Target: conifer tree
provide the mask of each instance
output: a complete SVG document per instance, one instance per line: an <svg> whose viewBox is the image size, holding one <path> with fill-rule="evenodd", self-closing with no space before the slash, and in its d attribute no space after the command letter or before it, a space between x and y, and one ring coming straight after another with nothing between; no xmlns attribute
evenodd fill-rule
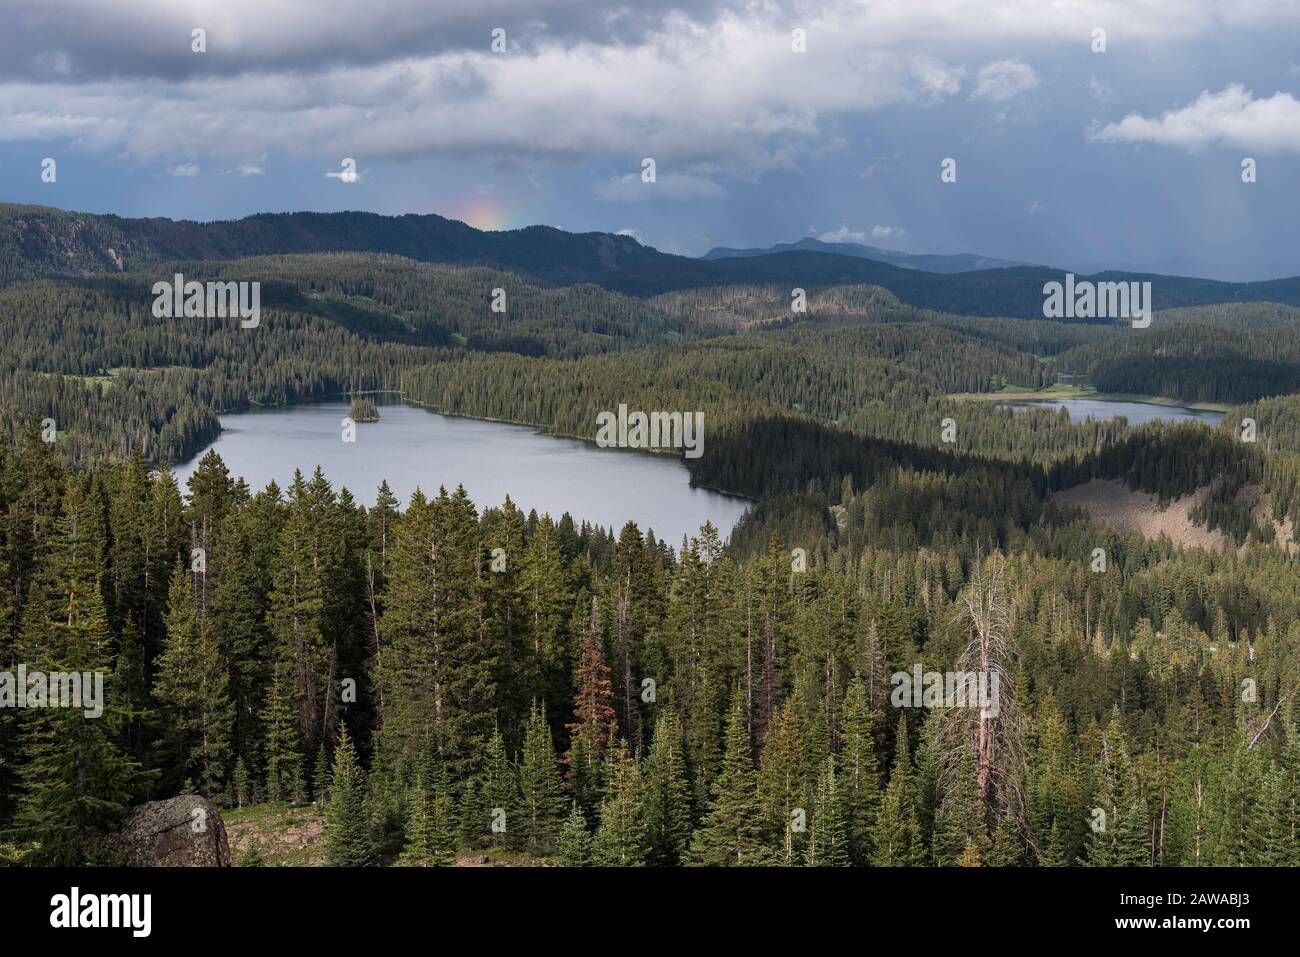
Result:
<svg viewBox="0 0 1300 957"><path fill-rule="evenodd" d="M858 866L869 862L871 851L871 831L878 815L881 797L878 764L875 751L876 717L869 707L866 681L855 677L848 685L842 710L843 722L840 738L840 759L841 775L839 784L844 810L846 835L850 860Z"/></svg>
<svg viewBox="0 0 1300 957"><path fill-rule="evenodd" d="M1008 811L999 819L989 840L987 855L981 855L984 864L990 867L1012 867L1022 864L1023 851L1018 835L1018 829L1012 816ZM972 842L967 848L974 847L978 852L978 843Z"/></svg>
<svg viewBox="0 0 1300 957"><path fill-rule="evenodd" d="M565 758L570 785L581 806L590 807L598 805L602 788L602 775L606 745L617 736L617 723L610 672L601 649L598 601L593 597L575 678L574 717L568 728L571 738L571 747Z"/></svg>
<svg viewBox="0 0 1300 957"><path fill-rule="evenodd" d="M523 847L531 854L544 854L553 847L563 818L564 797L562 791L562 781L552 743L552 738L544 707L539 709L535 703L530 711L517 770L519 784L518 825L522 833Z"/></svg>
<svg viewBox="0 0 1300 957"><path fill-rule="evenodd" d="M714 866L753 866L770 863L771 858L764 845L764 822L763 807L758 795L756 774L753 766L742 698L738 689L733 695L726 730L722 765L714 782L712 804L693 836L691 856L695 863Z"/></svg>
<svg viewBox="0 0 1300 957"><path fill-rule="evenodd" d="M600 806L599 824L592 843L593 863L603 866L639 866L644 864L643 836L644 832L642 783L640 768L621 741L618 745L611 744L607 749L605 778L606 784L605 793Z"/></svg>
<svg viewBox="0 0 1300 957"><path fill-rule="evenodd" d="M670 706L663 709L656 723L650 750L644 770L647 863L664 866L677 865L684 860L689 850L692 826L691 789L685 765L685 745L681 722L674 708Z"/></svg>
<svg viewBox="0 0 1300 957"><path fill-rule="evenodd" d="M455 817L458 843L462 846L472 849L484 846L491 835L487 822L491 820L491 809L483 800L480 779L476 777L464 782L459 796L455 803Z"/></svg>
<svg viewBox="0 0 1300 957"><path fill-rule="evenodd" d="M1244 738L1237 743L1224 784L1224 806L1217 864L1221 866L1244 866L1265 864L1268 854L1266 836L1269 824L1268 783L1263 761L1258 752L1250 749Z"/></svg>
<svg viewBox="0 0 1300 957"><path fill-rule="evenodd" d="M1209 866L1215 863L1224 790L1222 784L1224 759L1211 753L1204 745L1197 744L1177 763L1172 789L1165 840L1166 862L1190 866Z"/></svg>
<svg viewBox="0 0 1300 957"><path fill-rule="evenodd" d="M139 764L144 764L148 758L148 753L158 737L157 714L150 691L141 636L129 615L123 624L118 638L116 662L112 679L120 722L120 738L123 749Z"/></svg>
<svg viewBox="0 0 1300 957"><path fill-rule="evenodd" d="M241 853L236 862L236 866L241 867L261 867L266 866L258 844L254 844L245 851Z"/></svg>
<svg viewBox="0 0 1300 957"><path fill-rule="evenodd" d="M1035 739L1029 761L1028 798L1030 827L1037 836L1038 862L1044 866L1065 866L1073 863L1080 854L1089 816L1084 805L1083 784L1078 761L1070 742L1066 725L1050 693L1040 705L1035 720Z"/></svg>
<svg viewBox="0 0 1300 957"><path fill-rule="evenodd" d="M896 736L895 757L888 784L883 795L877 820L872 832L873 853L872 862L874 866L919 866L924 863L925 852L917 810L917 796L907 734L906 716L900 715Z"/></svg>
<svg viewBox="0 0 1300 957"><path fill-rule="evenodd" d="M506 753L503 739L499 731L495 731L488 741L478 794L481 809L487 812L476 825L480 840L485 840L498 848L517 845L520 825L517 815L519 803L517 782Z"/></svg>
<svg viewBox="0 0 1300 957"><path fill-rule="evenodd" d="M319 490L313 489L299 472L295 472L294 480L290 487L287 519L281 531L275 560L268 618L282 669L281 679L290 681L288 690L295 708L298 738L306 755L313 755L327 729L325 724L330 666L330 649L324 630L324 584L318 546L324 523L324 504L318 500Z"/></svg>
<svg viewBox="0 0 1300 957"><path fill-rule="evenodd" d="M557 862L560 866L571 867L584 867L590 865L592 856L592 838L583 815L575 800L571 806L571 810L561 829L557 854Z"/></svg>
<svg viewBox="0 0 1300 957"><path fill-rule="evenodd" d="M451 772L462 777L473 773L482 764L484 748L494 730L493 708L498 693L492 678L501 649L495 647L484 627L482 609L479 530L476 511L463 486L458 486L453 494L440 490L434 524L435 541L439 544L439 575L457 584L442 592L439 625L441 631L444 671L440 678L445 684L445 734L440 751Z"/></svg>
<svg viewBox="0 0 1300 957"><path fill-rule="evenodd" d="M365 774L358 762L352 742L344 725L336 748L332 777L330 804L327 809L324 831L325 866L373 866L379 862L367 807Z"/></svg>
<svg viewBox="0 0 1300 957"><path fill-rule="evenodd" d="M932 845L934 863L939 866L956 866L970 846L974 846L982 859L988 855L990 840L983 817L983 808L976 785L974 763L969 753L963 749L958 758L948 770L947 776L939 782L939 801L934 820Z"/></svg>
<svg viewBox="0 0 1300 957"><path fill-rule="evenodd" d="M456 841L455 810L450 791L450 783L445 764L430 754L422 762L406 800L407 812L403 849L399 859L400 864L423 866L448 866L455 863Z"/></svg>
<svg viewBox="0 0 1300 957"><path fill-rule="evenodd" d="M117 823L130 801L145 790L153 778L116 745L121 719L114 703L111 675L104 673L108 661L107 624L98 579L102 539L86 506L80 485L70 480L52 539L52 555L34 583L20 638L32 671L76 673L82 675L82 706L44 707L25 713L19 727L22 763L19 775L24 789L17 805L12 832L28 849L24 856L33 864L68 867L94 858L102 848L99 837ZM99 694L92 691L95 681L103 681ZM86 673L92 674L91 687L84 687Z"/></svg>
<svg viewBox="0 0 1300 957"><path fill-rule="evenodd" d="M253 764L264 733L260 717L260 703L266 700L270 684L267 662L272 659L266 622L268 577L266 570L258 565L254 538L256 533L251 509L228 513L219 532L214 552L209 558L209 567L221 570L209 592L208 624L229 670L229 696L232 703L232 742L234 753Z"/></svg>
<svg viewBox="0 0 1300 957"><path fill-rule="evenodd" d="M1138 779L1128 749L1127 737L1117 712L1105 728L1094 796L1094 808L1091 815L1092 830L1086 846L1086 863L1092 866L1143 866L1149 863L1147 811L1139 789Z"/></svg>
<svg viewBox="0 0 1300 957"><path fill-rule="evenodd" d="M200 793L212 797L223 791L230 752L233 709L228 693L228 674L209 624L200 620L196 609L191 576L178 567L172 577L166 625L167 636L163 652L159 659L154 694L165 707L163 718L181 758L175 773L186 773L196 781Z"/></svg>
<svg viewBox="0 0 1300 957"><path fill-rule="evenodd" d="M758 787L766 821L766 828L778 860L786 866L796 864L802 851L807 833L806 826L812 794L805 764L806 755L802 747L799 723L793 701L787 701L772 720L764 743L758 776Z"/></svg>
<svg viewBox="0 0 1300 957"><path fill-rule="evenodd" d="M826 755L817 781L805 854L807 866L829 866L844 867L850 864L846 826L841 789L834 755Z"/></svg>
<svg viewBox="0 0 1300 957"><path fill-rule="evenodd" d="M281 677L281 669L276 668L269 696L262 718L266 730L264 754L265 787L268 800L275 802L301 800L304 792L302 771L303 757L299 748L296 717L292 705L290 687Z"/></svg>
<svg viewBox="0 0 1300 957"><path fill-rule="evenodd" d="M524 655L517 664L516 673L521 684L519 693L525 695L524 702L538 697L544 701L558 702L572 690L569 675L572 653L568 637L569 616L574 607L574 587L555 523L549 515L543 515L528 534L527 545L519 570L519 599L525 619Z"/></svg>
<svg viewBox="0 0 1300 957"><path fill-rule="evenodd" d="M1267 859L1265 863L1271 866L1300 866L1300 732L1294 725L1287 732L1286 739L1271 775L1266 846Z"/></svg>
<svg viewBox="0 0 1300 957"><path fill-rule="evenodd" d="M322 805L327 804L329 800L330 778L331 766L324 741L323 740L317 752L312 781L313 798L315 802Z"/></svg>
<svg viewBox="0 0 1300 957"><path fill-rule="evenodd" d="M432 848L433 840L432 825L430 819L427 784L421 772L406 796L407 818L404 833L404 844L397 863L401 866L423 866L428 863Z"/></svg>
<svg viewBox="0 0 1300 957"><path fill-rule="evenodd" d="M250 780L244 760L241 756L236 762L232 780L236 807L241 809L251 800Z"/></svg>

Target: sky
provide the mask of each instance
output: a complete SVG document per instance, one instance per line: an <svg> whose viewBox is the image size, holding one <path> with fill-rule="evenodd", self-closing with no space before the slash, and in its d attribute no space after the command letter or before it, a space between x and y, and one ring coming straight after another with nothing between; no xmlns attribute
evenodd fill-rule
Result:
<svg viewBox="0 0 1300 957"><path fill-rule="evenodd" d="M568 230L623 232L664 251L699 256L714 246L765 246L809 236L923 253L968 252L1083 271L1116 266L1243 281L1300 274L1300 4L1295 0L746 0L475 0L4 0L0 7L0 199L101 213L211 220L269 211L362 209L383 213L439 213L488 230L544 223ZM945 159L955 160L955 182L940 177ZM654 182L642 175L645 159L654 160Z"/></svg>

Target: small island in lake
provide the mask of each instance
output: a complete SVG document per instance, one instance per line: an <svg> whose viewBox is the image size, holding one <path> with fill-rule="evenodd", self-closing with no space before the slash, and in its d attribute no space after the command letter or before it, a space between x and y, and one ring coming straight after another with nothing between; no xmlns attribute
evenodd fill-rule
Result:
<svg viewBox="0 0 1300 957"><path fill-rule="evenodd" d="M352 399L348 415L354 422L374 422L379 421L380 417L376 404L368 398L360 397Z"/></svg>

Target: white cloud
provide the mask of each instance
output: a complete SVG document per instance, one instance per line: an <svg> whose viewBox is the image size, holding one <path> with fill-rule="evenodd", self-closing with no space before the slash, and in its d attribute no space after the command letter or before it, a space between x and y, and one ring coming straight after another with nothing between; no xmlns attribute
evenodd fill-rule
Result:
<svg viewBox="0 0 1300 957"><path fill-rule="evenodd" d="M244 163L236 166L236 172L242 177L264 175L264 169L260 164Z"/></svg>
<svg viewBox="0 0 1300 957"><path fill-rule="evenodd" d="M1111 44L1192 37L1232 23L1300 24L1300 10L1288 0L1083 0L1054 4L1023 0L812 0L800 5L798 23L808 31L808 53L791 52L787 3L744 0L590 0L492 0L492 22L504 23L517 50L494 56L482 14L466 5L386 0L384 17L358 16L354 4L301 0L187 0L5 0L8 17L0 39L0 139L63 139L146 163L192 162L196 143L226 168L267 152L297 160L350 155L377 162L448 153L517 161L653 156L685 175L709 178L719 190L728 179L749 180L837 145L836 118L896 107L920 107L958 95L969 82L971 59L995 48L1084 48L1093 26L1105 23ZM987 64L976 73L972 96L1001 104L1039 82L1029 65L1010 59ZM191 54L188 31L198 22L208 30L209 54Z"/></svg>
<svg viewBox="0 0 1300 957"><path fill-rule="evenodd" d="M1122 143L1144 143L1180 147L1191 152L1215 145L1269 152L1300 152L1300 103L1290 93L1278 92L1269 97L1257 99L1240 84L1231 84L1218 93L1204 91L1195 102L1183 108L1166 111L1157 118L1149 118L1133 113L1118 122L1090 131L1089 136L1093 141Z"/></svg>
<svg viewBox="0 0 1300 957"><path fill-rule="evenodd" d="M200 172L200 168L198 164L193 162L184 162L171 167L169 173L172 177L185 178L192 178L197 176Z"/></svg>
<svg viewBox="0 0 1300 957"><path fill-rule="evenodd" d="M841 227L821 233L817 238L822 242L835 243L865 243L868 237L865 231L850 229L846 224Z"/></svg>
<svg viewBox="0 0 1300 957"><path fill-rule="evenodd" d="M980 69L972 98L987 100L994 103L1003 103L1037 86L1039 81L1032 67L1022 62L1008 59L989 63Z"/></svg>
<svg viewBox="0 0 1300 957"><path fill-rule="evenodd" d="M170 79L252 71L311 72L320 64L369 65L415 56L487 52L492 24L506 26L512 49L503 58L527 58L550 44L572 49L588 43L617 54L620 49L659 45L670 59L678 38L705 35L732 21L771 28L788 56L792 9L808 36L808 62L843 47L860 51L912 48L932 52L963 45L988 46L1039 41L1085 44L1094 26L1105 25L1111 42L1178 39L1226 26L1294 23L1300 12L1291 0L1080 0L1052 3L1034 0L807 0L798 3L745 0L596 0L491 0L478 4L431 3L426 0L383 0L383 16L365 16L347 0L84 0L5 0L6 28L0 36L0 68L14 75L45 79L58 70L88 78L162 76ZM198 56L190 52L190 30L198 24L208 31L209 54ZM38 60L31 51L49 51Z"/></svg>
<svg viewBox="0 0 1300 957"><path fill-rule="evenodd" d="M870 230L855 230L844 224L835 229L823 232L816 237L822 242L835 243L853 243L864 244L869 240L898 239L907 233L903 227L883 225L873 225Z"/></svg>
<svg viewBox="0 0 1300 957"><path fill-rule="evenodd" d="M629 237L635 239L638 243L642 243L642 236L641 231L633 228L624 228L617 231L616 235Z"/></svg>
<svg viewBox="0 0 1300 957"><path fill-rule="evenodd" d="M1046 211L1046 206L1036 199L1033 199L1029 204L1027 208L1027 212L1029 215L1033 215Z"/></svg>

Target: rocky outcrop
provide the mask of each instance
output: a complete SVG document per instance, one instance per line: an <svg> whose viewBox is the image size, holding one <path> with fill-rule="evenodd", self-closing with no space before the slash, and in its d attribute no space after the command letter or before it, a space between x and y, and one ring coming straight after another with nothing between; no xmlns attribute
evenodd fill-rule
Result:
<svg viewBox="0 0 1300 957"><path fill-rule="evenodd" d="M129 812L121 827L107 838L108 845L123 857L127 866L144 867L227 867L233 865L225 826L216 808L200 795L186 794L168 800L145 803Z"/></svg>

